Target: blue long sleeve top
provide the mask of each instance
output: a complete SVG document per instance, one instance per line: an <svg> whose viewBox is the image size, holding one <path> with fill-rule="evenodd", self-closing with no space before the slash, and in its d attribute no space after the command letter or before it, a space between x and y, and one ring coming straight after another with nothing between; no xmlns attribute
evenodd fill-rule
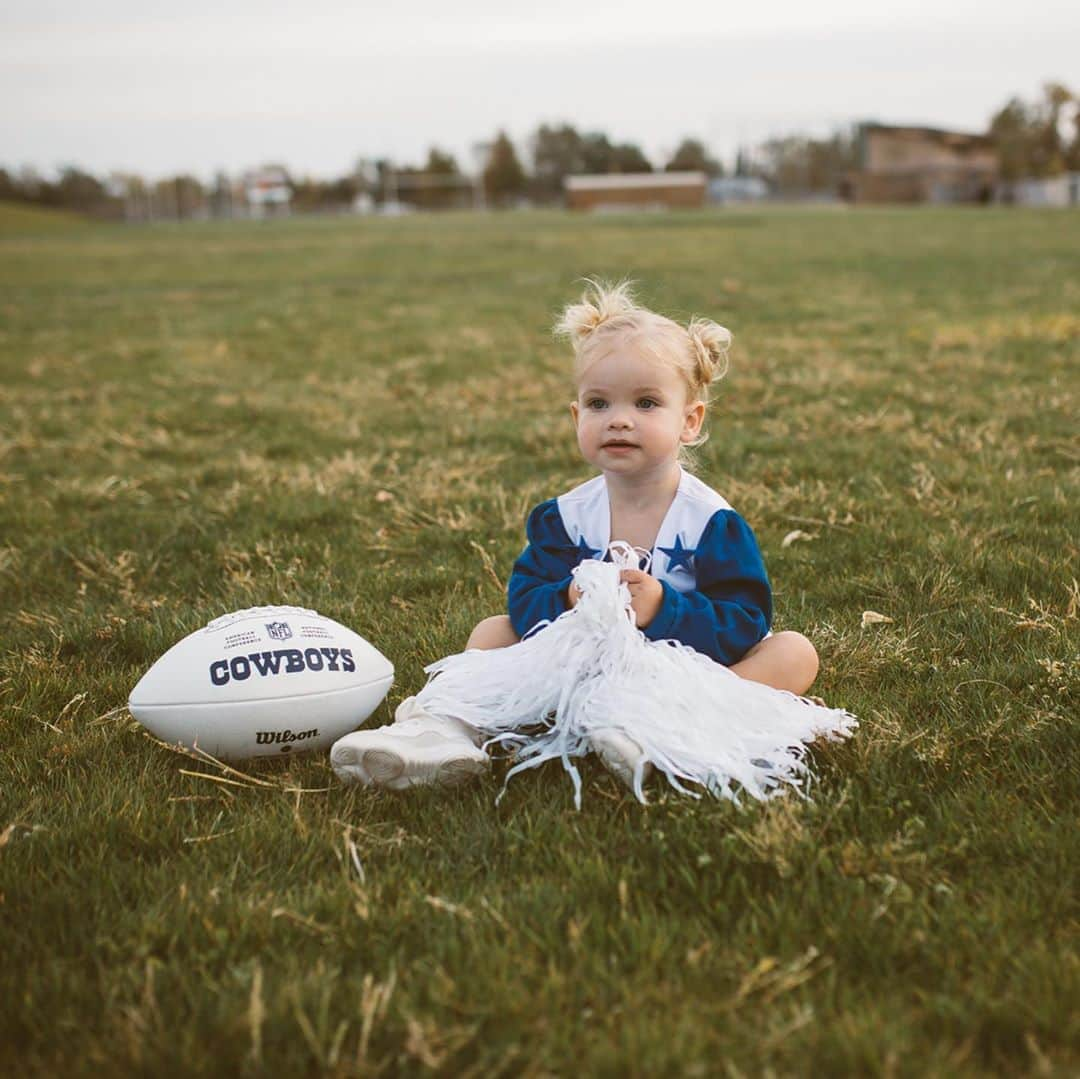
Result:
<svg viewBox="0 0 1080 1079"><path fill-rule="evenodd" d="M675 639L727 666L733 664L769 633L772 619L771 588L757 542L748 524L714 490L683 470L678 492L659 530L650 571L663 585L662 607L643 632L651 640ZM514 630L521 637L543 620L553 620L568 609L567 593L573 568L585 558L604 557L610 540L610 510L604 476L599 476L557 498L539 504L529 514L526 527L528 544L515 563L508 587L508 610Z"/></svg>

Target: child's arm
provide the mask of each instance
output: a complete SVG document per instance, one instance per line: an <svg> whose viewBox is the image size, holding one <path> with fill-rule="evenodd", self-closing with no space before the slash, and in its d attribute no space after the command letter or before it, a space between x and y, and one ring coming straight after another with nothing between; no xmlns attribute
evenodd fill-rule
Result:
<svg viewBox="0 0 1080 1079"><path fill-rule="evenodd" d="M515 632L521 637L539 621L555 619L569 608L567 591L572 581L571 570L581 559L581 551L570 541L558 510L557 501L553 499L539 505L530 512L526 527L528 544L515 563L508 586L508 612Z"/></svg>
<svg viewBox="0 0 1080 1079"><path fill-rule="evenodd" d="M643 631L650 640L676 639L728 666L736 662L769 632L772 616L772 598L767 573L753 532L743 519L731 510L720 510L712 517L701 536L694 557L696 589L681 593L662 580L663 597L659 609Z"/></svg>

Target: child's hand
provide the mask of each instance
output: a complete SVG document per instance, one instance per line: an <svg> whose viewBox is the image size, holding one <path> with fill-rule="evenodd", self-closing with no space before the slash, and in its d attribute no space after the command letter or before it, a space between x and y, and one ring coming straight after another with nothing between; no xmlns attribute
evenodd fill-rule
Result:
<svg viewBox="0 0 1080 1079"><path fill-rule="evenodd" d="M568 585L567 596L568 606L571 608L575 607L581 595L581 591L573 581Z"/></svg>
<svg viewBox="0 0 1080 1079"><path fill-rule="evenodd" d="M631 605L635 612L638 628L644 628L650 624L657 614L663 602L663 588L660 581L646 572L636 569L627 569L620 572L620 581L627 583L632 598Z"/></svg>

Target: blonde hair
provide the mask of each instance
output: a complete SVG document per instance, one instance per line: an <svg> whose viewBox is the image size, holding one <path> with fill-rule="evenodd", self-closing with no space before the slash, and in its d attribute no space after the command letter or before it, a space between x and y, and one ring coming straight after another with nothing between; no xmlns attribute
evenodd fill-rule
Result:
<svg viewBox="0 0 1080 1079"><path fill-rule="evenodd" d="M689 402L702 401L708 406L710 385L727 373L727 352L733 336L727 329L708 319L694 318L684 327L671 319L636 304L629 280L614 284L586 278L587 286L579 302L566 306L554 326L554 335L571 340L575 352L574 375L577 382L591 365L620 346L629 346L653 360L677 370L684 379ZM700 445L708 436L702 435L693 445Z"/></svg>

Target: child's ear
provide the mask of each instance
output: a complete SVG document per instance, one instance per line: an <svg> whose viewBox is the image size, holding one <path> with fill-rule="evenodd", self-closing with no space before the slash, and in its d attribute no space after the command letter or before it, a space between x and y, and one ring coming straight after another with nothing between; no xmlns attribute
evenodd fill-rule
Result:
<svg viewBox="0 0 1080 1079"><path fill-rule="evenodd" d="M570 403L570 408L575 428L577 428L579 420L579 408L577 402L575 401Z"/></svg>
<svg viewBox="0 0 1080 1079"><path fill-rule="evenodd" d="M684 421L684 427L680 441L689 442L697 438L701 430L705 414L705 404L701 400L688 407Z"/></svg>

